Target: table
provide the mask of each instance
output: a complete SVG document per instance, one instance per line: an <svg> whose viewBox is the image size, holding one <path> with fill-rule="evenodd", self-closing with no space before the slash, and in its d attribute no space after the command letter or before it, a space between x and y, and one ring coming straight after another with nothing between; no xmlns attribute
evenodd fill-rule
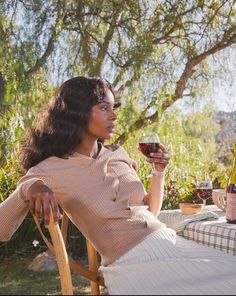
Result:
<svg viewBox="0 0 236 296"><path fill-rule="evenodd" d="M236 224L232 224L226 223L226 218L224 212L214 205L210 205L205 207L206 209L215 213L219 216L219 220L212 220L192 221L187 224L182 231L178 232L178 235L182 236L187 239L192 240L196 242L225 252L236 256ZM171 210L163 211L160 216L164 221L161 222L171 221L171 215L176 216L176 214L181 215L179 209ZM171 227L172 226L167 223L167 226Z"/></svg>
<svg viewBox="0 0 236 296"><path fill-rule="evenodd" d="M226 223L225 213L221 210L215 206L207 206L207 209L216 213L220 217L219 220L207 221L202 221L190 222L180 234L185 238L190 239L207 246L215 248L233 255L236 255L236 224L232 224Z"/></svg>

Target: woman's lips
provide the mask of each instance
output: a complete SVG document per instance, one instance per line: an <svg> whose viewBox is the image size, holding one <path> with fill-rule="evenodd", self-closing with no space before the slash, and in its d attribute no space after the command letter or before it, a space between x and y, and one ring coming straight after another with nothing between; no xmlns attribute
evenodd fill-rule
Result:
<svg viewBox="0 0 236 296"><path fill-rule="evenodd" d="M114 126L111 126L107 127L107 129L109 133L113 133L115 131L115 127Z"/></svg>

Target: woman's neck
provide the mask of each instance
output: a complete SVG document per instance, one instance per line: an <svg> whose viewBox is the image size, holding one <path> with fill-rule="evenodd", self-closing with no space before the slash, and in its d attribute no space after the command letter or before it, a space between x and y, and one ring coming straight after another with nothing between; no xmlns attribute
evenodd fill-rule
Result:
<svg viewBox="0 0 236 296"><path fill-rule="evenodd" d="M84 142L80 144L75 147L74 151L79 153L80 154L88 156L94 158L96 158L98 154L100 149L99 148L98 143L97 141L93 142L85 142L84 140Z"/></svg>

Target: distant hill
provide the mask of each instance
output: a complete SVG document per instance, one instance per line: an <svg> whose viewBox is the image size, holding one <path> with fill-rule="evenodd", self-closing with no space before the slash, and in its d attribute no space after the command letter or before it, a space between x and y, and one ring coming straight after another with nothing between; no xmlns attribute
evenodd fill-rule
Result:
<svg viewBox="0 0 236 296"><path fill-rule="evenodd" d="M232 161L232 151L231 151L233 142L234 143L236 143L236 111L230 112L219 111L215 114L214 119L220 126L220 130L218 134L216 135L217 151L218 156L221 162L222 162L227 165L231 163Z"/></svg>

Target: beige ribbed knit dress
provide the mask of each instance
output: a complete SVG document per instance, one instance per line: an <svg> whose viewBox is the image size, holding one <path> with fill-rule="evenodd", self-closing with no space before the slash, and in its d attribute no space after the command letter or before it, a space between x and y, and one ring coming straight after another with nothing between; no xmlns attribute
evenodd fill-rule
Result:
<svg viewBox="0 0 236 296"><path fill-rule="evenodd" d="M134 294L175 295L182 294L186 295L203 294L207 295L228 294L236 294L236 256L231 256L211 249L195 247L197 245L176 237L175 232L161 223L144 207L143 200L146 193L136 173L131 165L131 161L126 152L120 147L114 151L102 147L99 154L95 159L76 153L66 158L50 157L29 170L27 174L20 180L16 189L0 206L0 241L8 241L20 225L28 212L28 189L35 181L42 180L54 191L59 204L65 210L72 221L88 239L92 241L102 258L102 267L101 267L109 293L113 295L117 294L122 295ZM139 210L134 206L141 206Z"/></svg>
<svg viewBox="0 0 236 296"><path fill-rule="evenodd" d="M76 153L66 158L50 157L29 170L25 176L21 178L16 190L0 205L0 215L2 223L0 225L0 241L9 240L13 233L19 226L28 212L27 193L30 186L36 181L40 179L55 192L57 200L60 205L66 212L72 221L89 240L92 241L102 258L102 263L105 265L109 264L117 259L141 241L154 230L159 229L162 225L149 211L145 211L150 214L148 220L135 214L130 208L130 206L137 205L143 205L143 199L146 194L144 188L131 164L131 160L125 151L120 147L114 151L108 150L103 145L96 159Z"/></svg>

